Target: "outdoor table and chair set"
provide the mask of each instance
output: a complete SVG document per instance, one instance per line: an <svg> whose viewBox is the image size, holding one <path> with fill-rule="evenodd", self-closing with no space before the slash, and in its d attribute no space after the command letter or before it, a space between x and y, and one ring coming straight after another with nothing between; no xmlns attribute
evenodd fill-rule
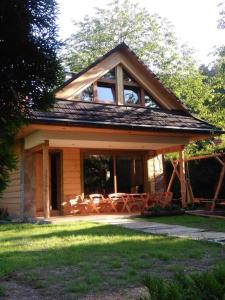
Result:
<svg viewBox="0 0 225 300"><path fill-rule="evenodd" d="M143 211L149 207L153 205L157 204L161 206L167 206L171 201L172 197L172 193L164 192L159 193L150 194L148 193L135 193L131 194L123 193L113 193L108 195L108 197L105 197L101 194L90 194L88 198L84 198L80 195L68 195L67 200L71 208L71 213L76 214L88 214L93 213L97 214L102 213L129 213L137 211Z"/></svg>

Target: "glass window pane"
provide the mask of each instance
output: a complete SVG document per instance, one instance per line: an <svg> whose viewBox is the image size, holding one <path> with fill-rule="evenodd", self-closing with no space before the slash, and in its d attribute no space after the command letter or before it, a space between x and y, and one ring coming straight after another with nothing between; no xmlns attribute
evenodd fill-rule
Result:
<svg viewBox="0 0 225 300"><path fill-rule="evenodd" d="M130 105L132 105L139 104L140 100L140 89L135 87L124 87L124 100L125 104Z"/></svg>
<svg viewBox="0 0 225 300"><path fill-rule="evenodd" d="M131 82L135 82L136 84L136 81L131 77L133 76L130 76L124 69L123 72L123 77L124 81Z"/></svg>
<svg viewBox="0 0 225 300"><path fill-rule="evenodd" d="M81 97L81 99L84 101L93 101L93 87L91 86L87 88L82 92Z"/></svg>
<svg viewBox="0 0 225 300"><path fill-rule="evenodd" d="M131 193L142 193L144 190L144 179L143 160L141 156L129 155L126 156L120 155L118 156L117 157L116 163L117 173L117 182L118 192Z"/></svg>
<svg viewBox="0 0 225 300"><path fill-rule="evenodd" d="M114 102L114 87L109 85L105 85L98 83L97 90L98 100L102 102Z"/></svg>
<svg viewBox="0 0 225 300"><path fill-rule="evenodd" d="M157 102L152 98L154 97L152 97L146 92L145 91L144 96L145 106L151 108L160 108L160 107Z"/></svg>
<svg viewBox="0 0 225 300"><path fill-rule="evenodd" d="M106 79L116 80L115 79L116 75L115 74L115 68L114 68L111 70L101 77L101 78Z"/></svg>
<svg viewBox="0 0 225 300"><path fill-rule="evenodd" d="M84 175L83 173L84 179L84 191L85 195L87 195L95 193L100 193L106 196L107 195L114 192L114 180L113 165L113 161L112 156L108 155L101 155L89 154L84 156L83 164L84 168Z"/></svg>

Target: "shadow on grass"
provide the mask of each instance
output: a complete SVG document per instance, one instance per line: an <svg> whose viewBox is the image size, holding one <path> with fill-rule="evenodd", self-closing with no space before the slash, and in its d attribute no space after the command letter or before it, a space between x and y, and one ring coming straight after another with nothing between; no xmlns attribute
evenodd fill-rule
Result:
<svg viewBox="0 0 225 300"><path fill-rule="evenodd" d="M26 224L6 226L6 231L0 229L1 236L0 241L1 245L0 252L0 276L6 276L18 271L29 274L33 271L41 268L46 271L41 274L48 274L48 269L64 269L69 268L68 272L62 272L53 276L55 281L62 282L68 277L69 286L74 285L75 277L80 286L89 280L90 282L88 289L101 288L102 283L114 286L122 286L125 284L134 284L141 281L143 272L154 271L161 273L167 270L169 266L173 266L180 263L187 264L188 269L188 261L197 261L203 268L209 263L205 261L205 255L211 260L210 264L216 263L216 258L221 260L225 257L223 248L215 244L161 236L156 236L110 225L87 223L80 223L78 224L44 225L39 226L35 225Z"/></svg>

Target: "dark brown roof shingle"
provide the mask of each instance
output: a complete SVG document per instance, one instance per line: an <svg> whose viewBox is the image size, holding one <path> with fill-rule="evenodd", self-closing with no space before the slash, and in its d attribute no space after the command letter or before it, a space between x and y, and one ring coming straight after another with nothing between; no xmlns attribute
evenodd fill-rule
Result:
<svg viewBox="0 0 225 300"><path fill-rule="evenodd" d="M86 102L62 100L58 100L55 104L53 109L47 112L35 111L32 112L32 122L36 123L55 124L61 124L73 126L82 126L95 127L114 128L129 129L153 131L169 131L196 132L208 133L212 132L219 133L219 129L211 125L206 122L189 115L183 111L175 110L167 110L147 108L143 107L123 106Z"/></svg>

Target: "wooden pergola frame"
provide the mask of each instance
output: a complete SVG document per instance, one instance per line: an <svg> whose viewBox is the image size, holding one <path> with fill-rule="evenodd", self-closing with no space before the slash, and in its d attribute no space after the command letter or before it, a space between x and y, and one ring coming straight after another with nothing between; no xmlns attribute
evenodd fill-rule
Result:
<svg viewBox="0 0 225 300"><path fill-rule="evenodd" d="M171 163L173 167L173 171L170 178L167 188L166 192L170 192L175 176L177 176L180 182L180 184L182 207L186 207L187 205L187 199L189 196L192 201L198 200L196 201L205 201L209 199L205 199L201 198L201 199L194 198L190 181L188 183L188 180L185 175L185 162L186 162L194 160L198 160L211 158L215 158L221 165L222 166L218 180L215 192L212 199L211 200L211 205L210 209L212 212L215 208L216 202L218 198L222 185L225 174L225 160L220 158L225 156L223 153L218 153L206 155L198 156L194 157L184 158L183 151L179 151L179 159L177 160L171 160ZM178 169L178 165L179 167L179 172Z"/></svg>

